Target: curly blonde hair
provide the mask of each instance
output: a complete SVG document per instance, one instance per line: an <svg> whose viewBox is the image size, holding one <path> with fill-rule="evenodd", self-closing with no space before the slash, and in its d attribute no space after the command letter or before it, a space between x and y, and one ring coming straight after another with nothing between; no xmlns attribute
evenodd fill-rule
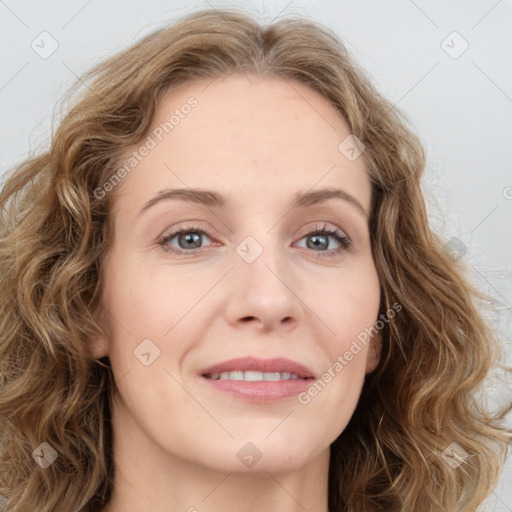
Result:
<svg viewBox="0 0 512 512"><path fill-rule="evenodd" d="M87 350L87 340L103 333L96 320L102 281L102 263L113 239L111 212L115 191L99 199L93 192L107 182L119 166L122 153L142 140L149 130L161 98L176 87L201 78L214 78L240 72L299 81L321 93L337 110L366 148L364 155L372 188L370 227L372 250L381 286L381 311L398 301L404 309L384 326L382 357L378 368L366 377L359 403L346 429L331 446L328 504L331 512L475 511L496 485L512 436L502 423L509 406L494 414L478 400L484 380L501 355L499 344L476 307L478 292L469 285L462 268L443 249L443 242L429 227L420 181L425 165L424 150L402 114L380 94L333 32L313 22L295 17L264 27L236 9L199 11L147 36L128 49L100 63L85 76L88 83L60 123L49 150L18 165L9 174L0 193L1 216L0 255L0 490L12 512L83 512L100 510L110 499L114 479L110 402L115 383L111 371L96 364ZM45 441L59 454L55 461L43 470L30 454ZM470 455L456 469L446 462L442 452L454 442Z"/></svg>

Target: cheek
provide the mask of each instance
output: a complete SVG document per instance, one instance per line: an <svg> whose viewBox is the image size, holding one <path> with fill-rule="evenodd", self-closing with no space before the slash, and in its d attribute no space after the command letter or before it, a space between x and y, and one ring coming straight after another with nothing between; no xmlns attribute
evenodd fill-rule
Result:
<svg viewBox="0 0 512 512"><path fill-rule="evenodd" d="M379 289L378 282L370 280L364 285L339 291L335 294L330 293L331 300L324 300L326 322L334 332L317 339L322 353L326 355L326 363L322 372L306 391L298 396L298 400L306 409L310 418L318 417L330 424L329 433L335 438L346 427L358 403L365 379L368 354L370 349L371 329L374 325L378 314L379 304ZM331 298L336 296L337 300Z"/></svg>
<svg viewBox="0 0 512 512"><path fill-rule="evenodd" d="M166 381L170 378L164 371L165 368L174 373L179 367L193 340L199 336L198 331L202 318L198 312L212 304L204 299L205 294L218 280L218 275L210 275L199 278L197 273L162 265L149 265L137 257L127 257L123 260L116 255L118 264L110 266L106 282L106 288L109 292L105 302L110 317L111 335L110 359L118 379L130 371L130 378L147 387L154 381L156 372L163 372ZM145 367L144 362L151 363Z"/></svg>
<svg viewBox="0 0 512 512"><path fill-rule="evenodd" d="M380 286L376 270L372 261L357 268L351 268L345 272L341 273L337 279L333 279L325 286L314 291L320 314L329 324L334 337L334 344L338 343L341 347L350 339L355 337L366 328L371 327L377 319L380 303Z"/></svg>
<svg viewBox="0 0 512 512"><path fill-rule="evenodd" d="M108 300L112 314L118 322L122 324L125 330L136 335L163 337L201 298L210 285L204 280L200 280L191 273L185 272L178 268L155 268L134 257L132 260L128 259L110 270L108 287L111 291Z"/></svg>
<svg viewBox="0 0 512 512"><path fill-rule="evenodd" d="M326 370L324 381L337 382L333 387L345 387L347 383L351 383L350 389L354 388L363 383L366 371L366 363L369 350L371 337L378 315L380 303L380 285L375 268L373 264L360 267L360 272L354 271L337 280L330 283L323 293L318 295L318 309L320 317L329 328L323 330L327 333L323 338L323 349L329 360L329 365ZM348 390L344 388L343 393Z"/></svg>

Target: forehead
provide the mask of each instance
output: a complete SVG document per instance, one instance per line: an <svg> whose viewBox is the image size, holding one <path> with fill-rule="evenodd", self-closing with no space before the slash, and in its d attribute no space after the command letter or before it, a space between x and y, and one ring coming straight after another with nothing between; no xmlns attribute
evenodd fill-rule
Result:
<svg viewBox="0 0 512 512"><path fill-rule="evenodd" d="M304 84L290 79L234 75L185 84L167 94L160 102L148 138L142 144L151 139L153 147L137 164L122 184L120 196L130 196L132 201L141 204L161 190L168 188L200 188L217 190L241 206L261 194L265 194L265 200L279 200L314 188L341 187L359 200L369 212L371 191L363 154L355 160L349 160L338 146L351 134L349 126L336 109L321 94ZM125 154L125 159L140 148L140 144Z"/></svg>

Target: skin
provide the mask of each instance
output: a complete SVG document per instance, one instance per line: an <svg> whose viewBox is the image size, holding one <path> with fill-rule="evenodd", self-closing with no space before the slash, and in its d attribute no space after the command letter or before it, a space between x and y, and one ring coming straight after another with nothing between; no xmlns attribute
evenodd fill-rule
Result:
<svg viewBox="0 0 512 512"><path fill-rule="evenodd" d="M351 162L337 149L340 142L351 133L347 124L326 98L301 83L281 79L236 75L190 84L173 91L160 103L153 127L165 121L193 95L199 103L117 186L113 212L116 239L103 266L104 289L97 317L108 335L91 341L90 350L94 359L109 355L117 387L113 406L115 490L105 512L156 511L295 511L326 512L329 446L344 430L355 410L366 374L374 370L379 362L381 341L378 334L307 404L300 404L296 395L274 403L252 403L212 390L196 372L215 363L240 356L286 357L304 364L320 377L350 346L360 332L373 325L378 316L380 287L371 251L367 216L347 200L335 199L303 208L290 208L294 194L326 187L342 189L358 200L368 215L372 192L363 155ZM215 208L178 200L160 201L139 215L144 204L166 188L189 188L213 189L230 197L227 207ZM199 239L199 252L190 256L167 252L158 242L164 233L194 225L212 234ZM334 254L340 244L331 236L321 240L325 245L315 249L306 244L323 224L340 230L351 240L351 247ZM248 235L255 239L264 252L250 265L235 250ZM133 352L148 337L161 353L146 367ZM236 453L249 442L258 448L262 458L250 469L241 462ZM166 245L184 253L191 247L176 237Z"/></svg>

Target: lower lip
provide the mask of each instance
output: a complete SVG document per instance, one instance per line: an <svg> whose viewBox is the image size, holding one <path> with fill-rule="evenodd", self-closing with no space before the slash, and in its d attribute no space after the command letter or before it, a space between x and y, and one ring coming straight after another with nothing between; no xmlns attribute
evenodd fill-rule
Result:
<svg viewBox="0 0 512 512"><path fill-rule="evenodd" d="M252 402L266 403L267 402L276 402L296 395L304 391L310 386L313 379L282 380L280 381L252 381L209 379L201 376L201 379L213 388L239 399Z"/></svg>

